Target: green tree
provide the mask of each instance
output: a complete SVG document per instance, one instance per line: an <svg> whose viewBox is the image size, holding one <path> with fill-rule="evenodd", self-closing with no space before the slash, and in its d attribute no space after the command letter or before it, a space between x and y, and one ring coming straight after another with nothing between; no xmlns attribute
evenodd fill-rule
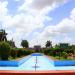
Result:
<svg viewBox="0 0 75 75"><path fill-rule="evenodd" d="M12 48L16 48L14 41L10 40L11 41L7 41L10 45Z"/></svg>
<svg viewBox="0 0 75 75"><path fill-rule="evenodd" d="M45 48L51 48L52 46L52 42L51 41L47 41L45 46L47 47Z"/></svg>
<svg viewBox="0 0 75 75"><path fill-rule="evenodd" d="M59 45L56 44L54 48L55 54L57 56L59 56L59 60L60 59L62 51L62 50Z"/></svg>
<svg viewBox="0 0 75 75"><path fill-rule="evenodd" d="M72 45L70 49L71 53L75 54L75 45Z"/></svg>
<svg viewBox="0 0 75 75"><path fill-rule="evenodd" d="M10 45L6 42L0 42L0 54L1 60L8 60L8 58L10 55Z"/></svg>
<svg viewBox="0 0 75 75"><path fill-rule="evenodd" d="M24 49L24 47L27 48L29 47L28 41L26 40L22 40L21 45Z"/></svg>

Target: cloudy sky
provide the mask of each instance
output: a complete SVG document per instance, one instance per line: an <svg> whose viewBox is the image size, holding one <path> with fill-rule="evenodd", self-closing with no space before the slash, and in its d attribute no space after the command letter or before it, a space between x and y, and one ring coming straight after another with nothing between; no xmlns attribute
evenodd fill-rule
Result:
<svg viewBox="0 0 75 75"><path fill-rule="evenodd" d="M39 44L43 46L44 46L46 41L49 40L51 40L53 44L59 43L62 42L67 42L73 44L75 44L75 0L0 0L0 29L5 29L8 34L7 36L8 40L11 40L13 37L13 41L14 40L17 47L20 47L21 40L24 39L28 40L30 45L31 48L34 45Z"/></svg>

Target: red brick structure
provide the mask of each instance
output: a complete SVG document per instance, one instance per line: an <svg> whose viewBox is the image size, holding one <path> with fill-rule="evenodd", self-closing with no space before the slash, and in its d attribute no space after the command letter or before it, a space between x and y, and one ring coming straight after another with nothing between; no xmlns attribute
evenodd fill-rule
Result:
<svg viewBox="0 0 75 75"><path fill-rule="evenodd" d="M75 75L75 71L74 70L72 71L73 70L63 71L65 70L61 71L55 71L49 70L51 71L0 71L0 75Z"/></svg>

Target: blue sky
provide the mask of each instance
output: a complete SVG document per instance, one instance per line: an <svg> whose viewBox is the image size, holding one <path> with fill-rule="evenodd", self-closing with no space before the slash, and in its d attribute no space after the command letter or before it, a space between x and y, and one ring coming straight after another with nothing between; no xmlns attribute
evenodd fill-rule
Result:
<svg viewBox="0 0 75 75"><path fill-rule="evenodd" d="M54 10L55 11L50 12L49 15L50 16L53 18L53 22L51 23L55 24L59 22L64 18L69 17L70 13L75 6L75 0L69 0L68 2L63 5L62 5Z"/></svg>
<svg viewBox="0 0 75 75"><path fill-rule="evenodd" d="M8 40L11 40L13 37L13 41L14 40L17 47L21 47L20 44L23 38L24 39L25 39L29 41L30 48L31 47L37 44L38 44L42 46L45 46L45 42L48 40L51 40L54 46L57 43L64 42L72 44L75 44L75 38L74 40L75 34L74 36L75 32L75 13L74 15L75 11L75 0L0 0L0 29L5 29L8 34L7 36Z"/></svg>

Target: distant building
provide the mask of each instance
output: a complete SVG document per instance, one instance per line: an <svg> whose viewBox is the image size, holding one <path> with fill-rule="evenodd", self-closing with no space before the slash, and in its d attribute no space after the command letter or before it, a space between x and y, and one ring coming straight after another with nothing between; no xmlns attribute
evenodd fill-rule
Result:
<svg viewBox="0 0 75 75"><path fill-rule="evenodd" d="M70 46L69 43L60 43L59 46L60 48L64 49L69 47Z"/></svg>
<svg viewBox="0 0 75 75"><path fill-rule="evenodd" d="M39 45L35 45L34 48L35 51L38 52L41 50L41 46Z"/></svg>

